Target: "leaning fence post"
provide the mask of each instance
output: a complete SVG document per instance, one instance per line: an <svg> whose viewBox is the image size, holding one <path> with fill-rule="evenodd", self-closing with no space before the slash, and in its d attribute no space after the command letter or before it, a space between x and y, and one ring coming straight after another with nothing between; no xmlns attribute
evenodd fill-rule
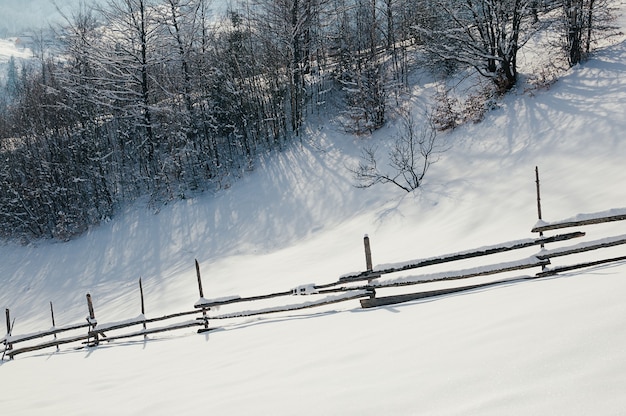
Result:
<svg viewBox="0 0 626 416"><path fill-rule="evenodd" d="M143 290L142 283L142 279L140 276L139 280L139 284L141 303L141 312L143 320L143 330L145 331L147 328L145 320L145 306ZM144 336L144 340L147 339L147 335L145 333Z"/></svg>
<svg viewBox="0 0 626 416"><path fill-rule="evenodd" d="M202 302L204 298L201 276L200 270L199 263L196 258L195 263L199 293ZM204 329L202 329L198 330L199 333L204 332L209 330L208 326L207 309L204 307L202 307L202 311L204 324Z"/></svg>
<svg viewBox="0 0 626 416"><path fill-rule="evenodd" d="M370 244L370 240L368 234L365 234L364 239L364 246L366 265L366 269L367 273L372 273L373 269L371 250ZM375 298L375 290L373 290L371 296L370 294L370 298ZM368 279L368 284L371 283L372 279Z"/></svg>
<svg viewBox="0 0 626 416"><path fill-rule="evenodd" d="M97 324L97 322L95 318L95 314L91 296L88 292L86 296L86 297L88 305L89 316L87 320L89 324L89 332L94 334L94 345L98 345L99 341L99 337L97 332L94 331L95 328ZM89 336L87 340L89 343Z"/></svg>
<svg viewBox="0 0 626 416"><path fill-rule="evenodd" d="M56 329L54 313L52 300L51 302L50 300L50 308L51 314L52 328L55 329ZM57 340L57 336L55 332L54 337L55 342ZM57 343L56 346L57 351L59 350L59 346Z"/></svg>

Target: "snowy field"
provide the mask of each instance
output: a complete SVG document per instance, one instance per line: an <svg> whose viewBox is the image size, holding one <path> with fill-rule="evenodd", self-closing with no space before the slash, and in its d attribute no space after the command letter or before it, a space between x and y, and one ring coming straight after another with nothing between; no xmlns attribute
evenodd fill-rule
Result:
<svg viewBox="0 0 626 416"><path fill-rule="evenodd" d="M548 90L511 93L482 123L461 127L444 138L451 147L432 168L422 189L409 196L387 186L356 190L346 167L357 163L362 146L379 142L382 150L397 131L393 122L370 137L343 136L333 124L311 124L305 141L260 164L255 171L219 194L171 203L155 214L140 203L125 209L122 214L72 242L0 246L0 308L9 308L16 319L14 336L50 328L49 301L54 302L57 326L83 322L87 313L85 293L92 293L99 324L137 317L140 311L137 279L143 277L147 317L192 309L198 297L193 259L200 261L206 298L266 294L313 282L323 284L364 268L362 235L369 234L375 264L403 262L535 236L530 231L537 221L534 167L540 168L543 216L547 222L626 206L626 75L626 42L620 41L569 72ZM559 276L487 288L423 301L365 310L355 301L314 310L210 323L221 328L201 336L192 329L115 342L77 351L71 346L28 353L0 363L0 415L162 415L202 413L237 415L626 415L626 262L566 273ZM626 221L585 227L589 240L626 233ZM496 262L535 255L537 247L486 260ZM591 256L624 256L624 245ZM455 267L478 267L484 259L464 262ZM418 92L431 86L416 86L415 107L422 106Z"/></svg>
<svg viewBox="0 0 626 416"><path fill-rule="evenodd" d="M10 60L11 56L17 59L21 58L23 59L27 59L31 58L32 54L30 50L26 49L16 48L14 39L0 39L0 64L6 64Z"/></svg>

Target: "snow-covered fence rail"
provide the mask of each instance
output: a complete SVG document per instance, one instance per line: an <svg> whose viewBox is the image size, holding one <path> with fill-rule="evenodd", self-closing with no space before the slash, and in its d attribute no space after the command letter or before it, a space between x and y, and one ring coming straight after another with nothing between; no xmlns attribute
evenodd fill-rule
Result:
<svg viewBox="0 0 626 416"><path fill-rule="evenodd" d="M247 297L233 296L210 299L205 299L198 262L196 266L200 297L192 310L146 319L142 285L140 278L141 315L125 321L102 324L97 322L91 296L87 295L89 317L85 323L55 327L49 330L23 335L12 335L14 320L11 324L7 309L7 335L0 340L6 346L2 352L12 358L16 355L71 343L93 346L105 342L192 327L201 327L198 332L210 331L209 321L295 311L323 306L360 298L362 307L367 308L409 301L520 281L557 273L563 269L544 271L535 275L464 286L382 297L376 297L376 290L381 289L455 280L499 274L509 271L548 266L551 258L569 255L626 243L625 235L548 250L543 249L537 254L517 261L494 263L484 266L452 271L409 276L392 277L387 275L399 272L495 254L579 238L585 236L584 232L577 231L548 237L522 239L460 252L391 264L384 264L372 267L369 237L364 237L366 262L366 271L343 274L334 282L319 285L313 284L303 285L286 291ZM317 295L316 300L255 309L246 309L220 315L208 314L219 306L253 302L294 295ZM195 314L195 319L174 322L162 326L147 328L148 324L181 318ZM55 339L19 347L15 345L51 336ZM141 324L142 328L132 332L114 333ZM595 216L592 223L602 222L599 216ZM71 331L73 335L56 337Z"/></svg>
<svg viewBox="0 0 626 416"><path fill-rule="evenodd" d="M574 217L563 220L551 222L546 222L540 219L537 224L533 227L532 232L542 232L552 230L575 227L603 223L626 220L626 208L614 209L597 213L585 214L580 214Z"/></svg>
<svg viewBox="0 0 626 416"><path fill-rule="evenodd" d="M249 297L235 297L209 300L202 298L194 305L197 309L216 307L237 303L248 302L292 295L322 295L339 292L366 291L369 298L374 299L377 289L472 278L502 273L510 271L543 266L550 264L548 260L538 258L534 256L511 262L501 263L475 268L435 274L430 274L397 278L379 279L386 275L408 270L458 261L500 253L567 240L584 236L583 232L574 232L545 238L532 238L512 241L471 250L434 257L372 267L372 261L369 237L365 235L364 240L366 271L361 272L354 272L342 275L338 280L330 283L304 285L289 291L279 292L265 295ZM249 316L256 314L281 312L295 309L289 306L265 309L255 312L249 311L214 317L209 319L220 319L236 316ZM367 281L367 285L351 286L349 284ZM319 304L315 304L305 307L314 307L327 303L323 300ZM361 300L362 305L368 304L369 300Z"/></svg>
<svg viewBox="0 0 626 416"><path fill-rule="evenodd" d="M522 239L460 252L391 264L372 266L369 236L364 238L366 262L366 271L343 274L334 282L319 285L313 284L303 285L286 291L247 297L233 296L210 299L205 299L198 262L196 266L200 299L193 305L195 309L153 318L146 318L142 284L140 278L141 314L134 318L118 322L99 324L95 317L95 310L89 293L87 297L89 315L85 323L56 327L54 323L54 313L50 304L53 326L50 330L13 336L15 318L11 321L8 308L6 311L7 333L0 341L5 346L2 353L12 358L16 355L62 345L81 342L79 347L99 345L99 343L192 327L200 327L198 333L217 328L209 328L209 321L295 311L359 299L362 307L367 308L392 304L516 282L554 274L562 271L620 260L626 260L626 256L546 270L531 276L519 277L469 285L382 297L376 297L376 290L388 288L464 279L538 267L544 268L551 263L549 259L626 244L626 234L548 250L542 247L547 244L584 237L587 233L576 231L568 233L545 237ZM541 250L535 255L514 261L496 263L460 270L409 276L392 277L388 275L409 270L528 248L533 246L542 246ZM219 306L247 303L296 295L317 295L315 300L254 309L245 309L220 315L208 314ZM582 220L587 225L616 220L615 209L602 213L585 216ZM166 325L148 328L147 324L177 320ZM50 340L28 345L16 346L48 337L55 337ZM142 329L123 333L115 332L139 325ZM568 224L574 221L567 220L550 224ZM194 315L194 319L180 320L185 317ZM540 232L534 227L533 232Z"/></svg>
<svg viewBox="0 0 626 416"><path fill-rule="evenodd" d="M146 324L198 314L197 310L186 311L148 319L142 314L138 317L120 322L108 323L100 326L96 320L92 304L89 301L92 297L88 294L88 305L89 315L87 322L83 323L51 328L51 329L23 335L11 335L14 325L7 327L7 334L4 338L0 339L0 343L4 343L3 358L6 354L11 358L21 353L30 352L61 345L80 342L84 345L97 345L102 341L110 341L117 339L150 334L203 325L203 322L195 320L175 323L162 327L147 329ZM110 332L142 324L143 329L131 334L109 336ZM55 339L31 345L15 348L16 344L21 344L33 340L45 338L51 336ZM57 338L58 334L72 333L72 335ZM5 315L9 316L8 308Z"/></svg>
<svg viewBox="0 0 626 416"><path fill-rule="evenodd" d="M552 259L618 246L626 244L626 234L550 249L545 248L546 244L559 243L586 236L585 232L577 231L551 236L542 235L546 231L626 220L626 209L616 209L590 214L582 214L561 221L547 222L542 219L540 199L538 170L536 168L538 223L530 230L539 234L539 238L526 238L454 253L390 264L372 265L372 252L368 235L364 236L365 262L365 271L345 274L330 283L302 285L285 291L247 297L233 296L205 299L199 263L195 261L199 298L192 310L146 319L142 282L140 278L141 314L137 317L122 321L103 324L97 321L91 295L87 294L88 317L84 323L56 327L52 302L50 306L52 329L28 334L14 335L15 318L11 319L9 309L5 310L7 333L0 341L3 345L2 360L7 354L11 359L16 355L62 345L80 342L79 348L98 345L103 342L107 342L197 326L200 333L215 329L209 326L209 321L297 311L358 299L363 308L376 307L523 281L557 274L561 272L626 260L626 256L621 256L550 268ZM499 262L489 261L486 265L457 270L408 276L404 275L389 276L395 273L494 255L529 248L540 245L540 250L533 255L513 261ZM540 267L542 271L533 275L512 277L462 286L377 297L376 290L450 281L502 274L507 272L530 269ZM243 308L237 311L217 315L212 313L220 306L241 304L299 295L314 296L313 300L302 302L285 302L267 307ZM148 328L148 324L165 321L170 323ZM142 325L141 329L119 333L123 330ZM32 344L32 341L48 338L54 338Z"/></svg>
<svg viewBox="0 0 626 416"><path fill-rule="evenodd" d="M373 296L369 299L364 299L360 302L364 308L392 304L494 285L506 282L525 280L554 275L562 272L614 262L626 260L626 256L620 256L570 265L547 268L553 258L572 255L626 244L626 234L549 250L545 249L545 244L564 241L574 238L582 237L587 234L579 231L550 237L546 237L542 234L546 231L626 220L626 209L616 209L590 214L582 214L561 221L547 222L542 219L539 172L537 167L535 171L536 181L538 222L530 232L539 232L539 238L520 240L474 250L446 255L427 259L415 260L402 264L382 265L372 268L362 273L343 276L339 281L352 282L368 280L368 284L363 288L378 288L393 287L439 281L463 279L541 266L543 271L531 276L505 281L498 281L475 285L431 291L389 296L381 298ZM441 273L434 275L413 276L387 279L378 279L383 275L416 268L494 254L533 246L540 245L541 251L528 259L508 264L502 263L475 269Z"/></svg>
<svg viewBox="0 0 626 416"><path fill-rule="evenodd" d="M195 304L193 310L176 313L154 318L146 318L141 278L139 282L141 301L141 314L137 317L122 321L102 324L96 320L91 294L87 294L88 316L85 323L57 327L53 325L51 329L23 335L13 335L14 323L10 321L10 311L6 309L7 333L0 341L4 346L2 353L2 360L7 354L11 360L16 355L52 347L81 342L80 348L87 346L95 346L101 343L122 339L199 326L198 332L202 333L217 328L208 328L209 320L235 318L294 311L313 308L373 296L372 289L329 289L318 291L312 289L312 285L304 285L287 291L248 297L231 296L214 299L205 299L198 261L196 265L200 298ZM315 300L257 309L246 310L220 315L209 316L208 312L220 306L236 303L251 302L286 296L301 295L321 295ZM196 314L194 319L175 322L163 326L147 328L147 324L180 318ZM25 344L30 341L43 339L51 336L55 339L23 346L18 348L16 344ZM140 325L144 328L132 332L120 333L114 332ZM56 335L70 333L61 337Z"/></svg>
<svg viewBox="0 0 626 416"><path fill-rule="evenodd" d="M386 288L469 278L502 273L508 271L537 267L542 267L542 271L534 275L467 286L381 297L360 300L362 307L367 308L393 304L464 291L549 276L568 271L626 260L626 256L620 256L551 268L547 268L553 258L573 255L626 244L626 234L548 250L544 248L544 244L563 241L585 236L584 232L577 231L571 233L534 239L520 240L470 251L457 253L431 258L411 261L404 264L383 265L377 266L370 272L343 276L339 281L354 282L368 279L369 283L361 288ZM494 264L476 268L450 272L393 278L379 279L383 275L416 268L504 252L533 246L540 245L541 249L538 253L528 258L513 262ZM534 226L531 232L542 232L548 230L626 220L626 210L612 210L593 214L578 215L575 220L570 219L549 223L541 227ZM373 275L377 276L372 281L367 278Z"/></svg>
<svg viewBox="0 0 626 416"><path fill-rule="evenodd" d="M544 245L549 243L569 240L575 238L583 237L586 234L582 232L573 232L545 238L531 238L507 242L471 250L448 254L429 258L412 260L400 263L378 265L369 271L349 273L340 277L339 281L329 285L334 285L373 279L385 274L394 273L413 269L442 264L500 253L536 246Z"/></svg>
<svg viewBox="0 0 626 416"><path fill-rule="evenodd" d="M584 214L558 221L548 222L541 220L530 231L542 234L546 231L568 228L593 225L626 220L626 209L613 209L606 211ZM626 244L626 235L617 235L619 236L610 237L582 243L576 245L550 250L544 250L538 254L538 258L549 259L577 254L620 245ZM554 275L563 272L626 260L626 256L617 256L614 257L555 267L544 270L536 275L542 277Z"/></svg>

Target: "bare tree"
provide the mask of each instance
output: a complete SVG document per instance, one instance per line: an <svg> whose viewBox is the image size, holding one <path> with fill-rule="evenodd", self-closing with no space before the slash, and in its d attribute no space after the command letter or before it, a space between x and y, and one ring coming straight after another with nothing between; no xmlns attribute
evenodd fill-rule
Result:
<svg viewBox="0 0 626 416"><path fill-rule="evenodd" d="M468 0L461 2L450 2L443 0L437 0L434 7L438 8L439 22L434 28L431 24L420 28L425 45L432 56L438 57L441 62L452 61L475 68L480 74L493 80L502 93L513 87L517 80L517 52L534 32L533 27L536 23L533 17L533 0Z"/></svg>
<svg viewBox="0 0 626 416"><path fill-rule="evenodd" d="M617 32L617 28L613 23L615 17L609 1L605 0L562 0L564 37L565 42L565 47L570 65L573 66L581 62L590 52L592 43L599 39L613 35Z"/></svg>
<svg viewBox="0 0 626 416"><path fill-rule="evenodd" d="M356 182L356 188L367 188L379 183L390 183L407 192L411 192L420 186L431 164L437 161L438 155L445 150L438 139L437 132L430 120L420 128L414 116L406 112L402 117L402 131L396 138L388 154L389 171L379 169L379 159L376 154L376 148L368 147L363 150L362 158L357 167L350 169Z"/></svg>

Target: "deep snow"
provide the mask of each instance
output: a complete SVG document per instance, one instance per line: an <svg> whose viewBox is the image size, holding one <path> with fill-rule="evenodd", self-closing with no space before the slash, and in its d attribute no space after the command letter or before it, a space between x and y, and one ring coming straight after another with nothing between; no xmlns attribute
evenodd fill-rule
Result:
<svg viewBox="0 0 626 416"><path fill-rule="evenodd" d="M85 293L91 292L100 324L134 318L139 314L137 279L143 277L147 317L191 309L198 298L193 260L200 260L206 299L255 295L291 289L303 284L331 282L347 272L364 268L362 236L369 234L375 264L396 263L534 237L530 230L537 221L534 168L540 168L543 216L547 222L626 206L626 141L622 140L626 125L626 42L620 41L569 72L548 90L512 93L480 124L466 125L445 137L450 148L432 168L422 189L410 196L385 186L356 190L345 167L355 163L364 143L385 143L397 131L393 122L370 137L345 137L332 124L312 124L302 145L296 143L273 159L261 161L256 171L219 193L168 204L156 215L140 204L129 207L119 216L69 243L38 243L28 246L0 245L0 308L9 307L16 320L15 336L50 327L48 301L54 301L57 326L85 321ZM188 414L200 412L223 414L423 414L434 415L625 414L626 410L626 264L621 263L395 306L361 310L357 301L322 308L273 316L211 321L222 329L198 336L193 329L116 342L78 351L69 346L22 355L0 364L0 413L13 415ZM583 228L591 241L626 233L626 221ZM537 247L495 256L489 262L506 262L537 254ZM477 259L453 265L453 269L482 267ZM619 255L625 250L621 245L600 255ZM451 269L447 267L424 269L428 273ZM224 307L220 314L238 310ZM415 107L424 105L416 95Z"/></svg>

